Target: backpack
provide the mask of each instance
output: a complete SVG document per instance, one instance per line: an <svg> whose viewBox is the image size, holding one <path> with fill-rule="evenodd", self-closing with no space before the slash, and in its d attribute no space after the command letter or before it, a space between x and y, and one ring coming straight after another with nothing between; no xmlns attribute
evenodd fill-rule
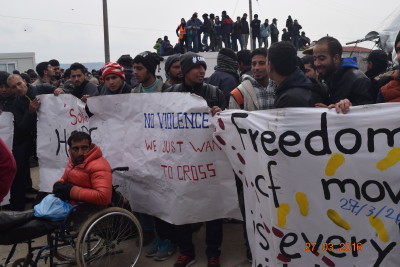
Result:
<svg viewBox="0 0 400 267"><path fill-rule="evenodd" d="M130 205L129 200L122 195L122 193L116 190L119 186L118 185L112 187L112 198L110 206L115 207L117 207L125 209L131 212L132 212L132 209Z"/></svg>

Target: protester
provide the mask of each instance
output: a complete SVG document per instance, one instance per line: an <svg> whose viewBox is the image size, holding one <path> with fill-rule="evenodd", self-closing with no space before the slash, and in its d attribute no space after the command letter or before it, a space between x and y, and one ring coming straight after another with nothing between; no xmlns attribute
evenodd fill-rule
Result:
<svg viewBox="0 0 400 267"><path fill-rule="evenodd" d="M96 85L88 81L86 77L87 70L82 64L78 63L74 63L70 65L71 78L71 82L72 80L74 86L71 92L71 94L85 102L86 102L87 97L91 96L95 96L99 94Z"/></svg>
<svg viewBox="0 0 400 267"><path fill-rule="evenodd" d="M307 55L301 58L301 59L305 69L305 75L310 78L312 78L316 80L318 80L318 73L314 64L314 57L311 55Z"/></svg>
<svg viewBox="0 0 400 267"><path fill-rule="evenodd" d="M250 25L252 31L252 35L253 49L256 49L256 39L258 39L258 44L260 48L261 46L261 39L260 32L261 22L258 18L258 15L256 14L255 13L254 18L251 22Z"/></svg>
<svg viewBox="0 0 400 267"><path fill-rule="evenodd" d="M300 46L300 29L302 29L302 27L298 22L296 18L293 23L293 29L291 35L292 44L293 44L296 49L296 51L298 51Z"/></svg>
<svg viewBox="0 0 400 267"><path fill-rule="evenodd" d="M54 74L55 75L51 77L51 84L56 87L60 87L61 85L61 78L62 80L60 65L59 61L55 59L53 59L49 61L49 63L53 69Z"/></svg>
<svg viewBox="0 0 400 267"><path fill-rule="evenodd" d="M73 205L82 202L90 203L95 205L104 206L111 204L112 190L112 179L111 168L107 160L103 157L101 149L97 145L93 143L89 134L84 132L73 131L67 142L69 147L68 151L70 156L63 175L53 186L53 193L58 197L64 200L68 200Z"/></svg>
<svg viewBox="0 0 400 267"><path fill-rule="evenodd" d="M348 111L350 105L355 105L370 104L374 102L370 94L371 83L368 77L358 69L356 58L351 57L342 59L342 47L339 41L332 37L323 37L317 41L316 45L313 49L314 62L320 77L328 87L330 93L328 105L335 105L336 111L344 113ZM326 107L326 105L320 104L316 105L320 107Z"/></svg>
<svg viewBox="0 0 400 267"><path fill-rule="evenodd" d="M388 83L381 87L378 94L377 101L378 103L385 102L400 102L400 71L397 69L390 77L391 80ZM400 32L399 32L395 40L394 47L395 47L396 55L396 59L399 64L400 64Z"/></svg>
<svg viewBox="0 0 400 267"><path fill-rule="evenodd" d="M27 85L20 75L10 75L7 79L7 83L11 90L15 91L16 97L12 110L14 117L14 129L13 152L17 166L17 172L10 191L10 210L17 211L21 211L25 209L25 196L27 185L31 184L29 160L31 148L36 137L37 110L40 108L40 99L38 96L41 94L47 94L54 93L56 96L64 92L59 88L57 89L53 86L47 83L44 83L37 86Z"/></svg>
<svg viewBox="0 0 400 267"><path fill-rule="evenodd" d="M275 108L294 107L312 107L314 103L311 90L313 85L312 83L298 67L297 60L297 51L293 45L288 42L279 42L271 45L270 49L268 50L267 67L269 77L276 83L275 96L275 102L274 104Z"/></svg>
<svg viewBox="0 0 400 267"><path fill-rule="evenodd" d="M237 20L233 25L232 36L231 34L232 42L232 49L237 52L239 50L238 47L237 41L239 41L240 46L240 50L243 50L244 44L243 45L242 32L242 26L241 19L238 15Z"/></svg>
<svg viewBox="0 0 400 267"><path fill-rule="evenodd" d="M237 60L237 56L233 50L228 48L222 48L219 52L217 58L217 67L215 72L208 78L207 83L215 86L219 88L223 92L225 99L224 106L227 107L229 103L230 96L230 92L235 88L236 88L239 83L239 77L237 72L239 67Z"/></svg>
<svg viewBox="0 0 400 267"><path fill-rule="evenodd" d="M371 87L371 96L373 100L376 100L378 95L379 90L381 86L379 82L379 76L384 73L385 73L388 67L388 56L385 51L379 50L373 50L368 56L366 60L367 62L367 70L365 74L371 81L372 86Z"/></svg>
<svg viewBox="0 0 400 267"><path fill-rule="evenodd" d="M163 81L159 78L156 77L155 73L157 67L163 59L156 54L149 51L146 51L139 54L133 59L134 73L136 79L139 84L132 89L132 93L142 93L161 92L163 88Z"/></svg>
<svg viewBox="0 0 400 267"><path fill-rule="evenodd" d="M248 14L244 13L241 19L242 27L242 31L243 45L243 49L247 49L248 42L249 38L250 31L249 27L249 23L247 21L247 15Z"/></svg>
<svg viewBox="0 0 400 267"><path fill-rule="evenodd" d="M198 31L200 30L202 23L198 18L197 12L195 12L192 16L190 20L187 21L186 26L187 35L188 47L188 51L194 51L196 54L199 50L199 44ZM192 46L193 43L193 48Z"/></svg>
<svg viewBox="0 0 400 267"><path fill-rule="evenodd" d="M252 76L246 75L242 76L242 83L236 88L232 90L229 105L229 109L242 109L250 111L268 109L274 108L274 84L270 82L267 70L267 50L264 48L257 48L251 54L251 66Z"/></svg>
<svg viewBox="0 0 400 267"><path fill-rule="evenodd" d="M233 22L231 18L227 15L226 11L222 11L221 20L221 26L222 40L224 43L225 48L232 48L231 42L231 38L230 37L232 32L233 26Z"/></svg>
<svg viewBox="0 0 400 267"><path fill-rule="evenodd" d="M184 18L181 18L181 22L178 26L176 30L176 33L179 39L180 51L181 54L185 53L187 49L188 44L187 41L186 23L186 22Z"/></svg>
<svg viewBox="0 0 400 267"><path fill-rule="evenodd" d="M123 67L116 63L110 62L103 66L101 70L102 72L102 78L105 82L105 83L101 90L100 95L107 95L122 94L131 93L132 88L129 84L125 82L125 76Z"/></svg>
<svg viewBox="0 0 400 267"><path fill-rule="evenodd" d="M260 45L261 48L263 43L264 44L264 48L268 48L268 38L270 35L270 29L269 20L267 19L265 19L265 21L262 25L261 23L260 32L260 36L261 40Z"/></svg>
<svg viewBox="0 0 400 267"><path fill-rule="evenodd" d="M209 49L208 40L210 36L211 32L211 22L209 18L207 13L206 13L202 15L203 20L203 24L201 27L201 29L203 33L202 43L204 47L204 51L208 52Z"/></svg>
<svg viewBox="0 0 400 267"><path fill-rule="evenodd" d="M12 111L12 107L15 99L15 92L9 87L7 83L7 79L10 74L4 71L0 71L0 115L2 111L6 111L10 112Z"/></svg>
<svg viewBox="0 0 400 267"><path fill-rule="evenodd" d="M131 86L131 87L135 87L138 84L134 75L133 70L133 58L128 54L126 55L121 55L119 59L117 61L118 64L123 67L125 78L125 82ZM100 79L99 82L100 84Z"/></svg>
<svg viewBox="0 0 400 267"><path fill-rule="evenodd" d="M181 83L183 77L180 66L180 62L179 59L180 55L175 54L168 57L165 64L165 71L167 80L164 84L164 89L165 87L167 88L173 85Z"/></svg>
<svg viewBox="0 0 400 267"><path fill-rule="evenodd" d="M307 47L311 45L311 43L310 38L309 38L306 36L304 31L301 32L300 41L299 39L300 44L299 45L301 49L305 49Z"/></svg>
<svg viewBox="0 0 400 267"><path fill-rule="evenodd" d="M215 18L215 22L216 40L215 51L218 52L222 47L222 27L221 22L218 16L216 16Z"/></svg>
<svg viewBox="0 0 400 267"><path fill-rule="evenodd" d="M55 74L53 68L50 64L50 63L46 61L47 62L42 62L37 65L36 67L36 71L39 77L32 85L36 86L41 84L46 83L50 84L52 79L53 78Z"/></svg>
<svg viewBox="0 0 400 267"><path fill-rule="evenodd" d="M277 27L277 20L275 17L272 21L271 25L270 23L271 44L277 42L278 42L279 36L279 31Z"/></svg>
<svg viewBox="0 0 400 267"><path fill-rule="evenodd" d="M243 76L246 75L252 76L251 67L251 51L249 50L242 50L237 53L240 75L239 73L239 81L242 82Z"/></svg>
<svg viewBox="0 0 400 267"><path fill-rule="evenodd" d="M211 109L212 115L217 110L224 109L224 97L222 92L216 87L203 82L207 66L204 58L194 53L187 53L181 56L180 60L183 77L183 83L168 88L165 92L188 92L196 94L204 98ZM208 259L208 266L213 267L219 267L220 247L222 243L222 219L215 220L206 222L206 252ZM192 229L190 224L176 226L178 245L181 253L174 266L175 267L184 267L193 264L196 260L195 248L192 242Z"/></svg>
<svg viewBox="0 0 400 267"><path fill-rule="evenodd" d="M282 31L283 33L281 39L282 41L286 41L290 42L291 40L291 36L289 32L288 33L286 28L283 28Z"/></svg>

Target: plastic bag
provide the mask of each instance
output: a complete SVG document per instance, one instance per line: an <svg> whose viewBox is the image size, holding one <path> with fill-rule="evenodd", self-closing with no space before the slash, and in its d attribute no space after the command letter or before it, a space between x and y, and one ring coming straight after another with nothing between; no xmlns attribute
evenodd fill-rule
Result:
<svg viewBox="0 0 400 267"><path fill-rule="evenodd" d="M72 206L68 201L64 201L57 197L53 194L49 194L38 204L34 206L34 216L37 217L46 219L52 221L61 221L65 219L68 215L69 211L71 210Z"/></svg>

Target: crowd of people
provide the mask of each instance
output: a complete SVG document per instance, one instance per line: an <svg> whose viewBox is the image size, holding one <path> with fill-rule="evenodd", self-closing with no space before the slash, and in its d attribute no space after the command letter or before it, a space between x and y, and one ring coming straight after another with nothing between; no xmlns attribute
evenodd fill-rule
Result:
<svg viewBox="0 0 400 267"><path fill-rule="evenodd" d="M222 11L221 17L210 14L204 13L201 20L198 16L197 12L193 13L192 17L186 21L185 18L181 18L181 22L176 29L176 34L178 38L178 43L173 47L167 35L162 38L158 38L153 48L162 56L168 56L177 53L183 53L187 51L198 52L218 51L222 48L229 48L235 51L235 52L248 49L249 39L251 32L252 45L249 49L262 48L260 47L268 48L270 39L270 43L278 42L280 33L278 29L277 19L273 17L271 25L268 18L263 22L258 18L258 14L255 14L249 25L246 12L242 17L238 16L234 22L225 11ZM306 36L304 31L300 32L302 28L297 19L292 19L289 15L286 21L286 28L282 29L281 41L291 41L297 50L303 49L310 46L310 39Z"/></svg>
<svg viewBox="0 0 400 267"><path fill-rule="evenodd" d="M348 113L351 106L384 102L400 102L400 73L398 69L388 70L388 57L384 51L374 50L367 59L368 69L366 73L360 71L355 58L342 58L342 46L338 40L332 37L323 37L317 41L311 54L298 59L297 52L300 38L296 33L302 28L295 19L292 24L290 41L278 41L272 26L277 24L275 18L269 28L272 43L267 51L268 42L262 33L262 25L253 21L252 30L258 24L260 31L259 47L252 51L246 50L247 42L242 38L232 37L239 32L224 31L213 33L210 29L224 23L229 17L224 10L220 22L218 17L203 15L204 22L198 21L196 12L187 23L182 19L181 27L186 29L186 37L182 33L181 51L186 53L169 55L165 63L166 82L156 74L156 69L162 59L157 53L146 51L135 56L123 55L115 62L106 63L99 71L94 70L90 74L82 64L74 63L65 71L61 70L57 59L39 63L35 72L30 69L27 73L15 74L0 72L0 110L13 112L14 116L14 140L12 150L16 162L17 170L14 178L12 174L0 177L13 177L9 210L20 211L25 209L25 193L32 188L29 166L30 156L35 154L36 120L40 102L38 95L70 93L85 102L88 98L93 96L135 93L176 92L188 92L199 95L205 99L213 114L225 109L242 109L250 111L294 107L307 107L334 108L337 112ZM147 242L151 244L145 255L159 261L167 259L179 248L180 254L174 267L188 266L196 261L195 249L192 241L192 225L175 226L160 219L143 214L139 215ZM220 266L219 260L223 225L220 219L206 222L206 238L208 266ZM86 136L82 139L73 139L74 144L79 143L80 147L72 148L70 143L70 153L73 158L67 169L82 164L87 154L100 153ZM195 53L199 50L199 32L201 28L203 33L202 43L205 49L218 51L216 71L209 77L205 77L207 65L203 57ZM82 200L77 192L83 187L89 187L90 183L79 184L76 179L69 179L67 184L55 185L55 190L67 199ZM400 33L396 36L395 47L398 61L400 61ZM243 200L243 186L237 178L237 187L239 200ZM242 39L241 51L235 52L236 45L230 41ZM79 179L92 179L84 167ZM246 19L245 15L234 23L228 23L232 29L235 23L242 24ZM252 261L251 252L247 244L247 260ZM243 216L245 215L243 201L239 201ZM105 204L109 201L109 196L100 203ZM12 183L0 181L5 187ZM254 44L258 34L253 34ZM225 45L223 49L220 43L221 39ZM6 154L0 146L0 153ZM86 107L89 114L91 107ZM207 45L210 37L211 44ZM241 36L247 33L240 32Z"/></svg>

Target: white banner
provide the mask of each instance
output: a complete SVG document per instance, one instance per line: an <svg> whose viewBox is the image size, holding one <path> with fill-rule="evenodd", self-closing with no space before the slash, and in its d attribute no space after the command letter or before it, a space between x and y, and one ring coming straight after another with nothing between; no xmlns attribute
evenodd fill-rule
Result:
<svg viewBox="0 0 400 267"><path fill-rule="evenodd" d="M57 96L50 94L40 95L41 105L38 113L37 134L37 152L39 160L40 185L40 191L51 192L54 184L63 175L68 159L68 149L67 140L72 131L76 130L89 132L91 131L88 125L89 118L84 109L85 104L72 95L64 94Z"/></svg>
<svg viewBox="0 0 400 267"><path fill-rule="evenodd" d="M238 205L234 176L228 161L218 144L212 138L213 129L210 125L210 117L209 110L204 99L194 95L179 93L155 93L153 94L132 94L92 97L88 100L89 109L94 115L89 120L89 127L86 123L77 125L90 131L94 143L98 144L112 167L128 166L130 170L122 175L115 174L113 183L120 185L119 189L130 201L135 211L151 214L171 223L180 224L212 220L219 218L241 218ZM66 152L67 144L59 142L66 140L76 125L71 125L71 110L84 112L72 104L78 100L70 96L59 98L52 96L41 99L42 103L38 127L38 151L41 170L46 163L46 173L41 171L41 190L51 191L52 185L62 174L66 164ZM62 133L60 138L55 134L57 130ZM43 159L42 154L47 156Z"/></svg>
<svg viewBox="0 0 400 267"><path fill-rule="evenodd" d="M13 114L10 112L1 112L0 115L0 138L4 141L8 148L12 151L13 138L14 130L13 120L14 120ZM8 193L4 198L0 205L1 206L9 204L10 193Z"/></svg>
<svg viewBox="0 0 400 267"><path fill-rule="evenodd" d="M298 108L251 112L235 110L226 111L212 120L216 127L215 138L226 153L235 171L243 182L246 211L247 232L253 256L253 266L400 266L399 232L400 212L399 204L400 192L400 127L399 106L398 103L353 107L347 115L338 114L333 110L310 108Z"/></svg>

